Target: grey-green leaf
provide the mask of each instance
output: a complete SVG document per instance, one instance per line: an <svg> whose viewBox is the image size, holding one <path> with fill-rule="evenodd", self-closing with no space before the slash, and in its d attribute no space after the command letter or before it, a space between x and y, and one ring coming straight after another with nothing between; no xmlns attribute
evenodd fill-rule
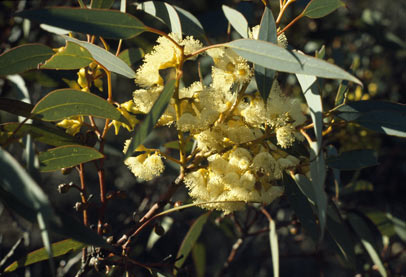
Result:
<svg viewBox="0 0 406 277"><path fill-rule="evenodd" d="M309 3L306 7L303 12L303 15L308 17L311 18L320 18L325 16L331 13L340 7L345 6L345 5L342 1L338 0L313 0L309 2Z"/></svg>
<svg viewBox="0 0 406 277"><path fill-rule="evenodd" d="M276 231L276 225L274 220L270 220L269 223L269 230L270 228L269 235L269 239L272 256L273 272L273 276L278 277L279 277L279 254L278 239Z"/></svg>
<svg viewBox="0 0 406 277"><path fill-rule="evenodd" d="M236 10L225 5L222 5L222 8L225 15L227 19L230 23L233 28L244 38L248 38L248 23L246 19L243 14Z"/></svg>
<svg viewBox="0 0 406 277"><path fill-rule="evenodd" d="M249 61L267 68L283 72L296 73L306 75L311 75L324 78L335 79L342 79L352 81L362 86L362 82L352 75L340 68L323 60L302 54L295 51L290 51L271 43L263 41L248 39L240 39L224 44L224 46L232 48L235 52Z"/></svg>
<svg viewBox="0 0 406 277"><path fill-rule="evenodd" d="M341 153L339 156L333 157L329 157L326 161L328 167L334 168L342 170L357 170L368 167L375 166L379 164L377 160L377 153L372 150L362 149L364 150L354 150Z"/></svg>
<svg viewBox="0 0 406 277"><path fill-rule="evenodd" d="M147 1L140 4L141 8L146 12L160 19L170 28L171 32L182 35L182 28L180 19L176 10L173 6L167 3L158 1Z"/></svg>
<svg viewBox="0 0 406 277"><path fill-rule="evenodd" d="M207 41L207 37L206 36L203 27L199 21L194 15L187 11L177 6L173 6L176 10L178 13L179 19L180 19L183 32L187 35L191 35L195 37L195 38L199 38L202 41Z"/></svg>
<svg viewBox="0 0 406 277"><path fill-rule="evenodd" d="M42 69L57 69L70 70L77 69L88 66L93 60L92 56L89 51L75 43L67 41L66 46L60 51L56 53L41 66Z"/></svg>

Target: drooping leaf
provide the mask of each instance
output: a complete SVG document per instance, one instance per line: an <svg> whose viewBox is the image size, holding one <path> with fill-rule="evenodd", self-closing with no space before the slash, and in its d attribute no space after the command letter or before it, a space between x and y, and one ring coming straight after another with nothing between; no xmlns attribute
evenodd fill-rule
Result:
<svg viewBox="0 0 406 277"><path fill-rule="evenodd" d="M192 249L200 235L207 220L210 214L210 212L208 212L198 217L194 223L192 225L184 238L180 247L177 254L177 258L181 258L175 262L175 267L180 269L186 260Z"/></svg>
<svg viewBox="0 0 406 277"><path fill-rule="evenodd" d="M115 120L125 123L127 123L127 121L115 107L104 99L96 95L78 90L68 89L59 89L51 92L40 100L35 106L32 111L33 114L45 121L55 121L62 120L70 116L83 115L91 115L97 117Z"/></svg>
<svg viewBox="0 0 406 277"><path fill-rule="evenodd" d="M25 44L8 50L0 55L0 76L10 75L15 74L21 73L25 71L38 68L38 65L42 63L49 58L55 53L52 49L47 46L40 44Z"/></svg>
<svg viewBox="0 0 406 277"><path fill-rule="evenodd" d="M11 272L19 268L28 266L35 263L43 261L49 259L48 253L46 252L45 248L41 248L29 253L25 256L9 265L4 271L5 273ZM77 251L85 246L85 244L71 239L68 239L54 243L51 245L54 258L57 257L68 254L68 253Z"/></svg>
<svg viewBox="0 0 406 277"><path fill-rule="evenodd" d="M267 68L273 69L277 71L302 74L305 75L311 75L324 78L349 80L358 84L362 85L360 80L338 67L325 61L293 51L290 51L269 42L249 39L238 39L225 44L223 46L231 47L235 52L249 61Z"/></svg>
<svg viewBox="0 0 406 277"><path fill-rule="evenodd" d="M279 254L278 239L276 231L276 227L275 222L274 220L270 220L269 223L269 237L270 247L272 255L273 275L274 276L279 276Z"/></svg>
<svg viewBox="0 0 406 277"><path fill-rule="evenodd" d="M40 170L43 172L53 171L58 170L62 168L67 168L83 163L94 160L99 159L105 156L99 152L95 149L90 147L78 145L64 145L66 146L57 147L49 150L45 152L41 152L38 157L40 162Z"/></svg>
<svg viewBox="0 0 406 277"><path fill-rule="evenodd" d="M308 17L311 18L320 18L325 16L331 13L340 7L345 6L345 5L342 1L338 0L313 0L309 2L309 3L305 8L303 12L303 15Z"/></svg>
<svg viewBox="0 0 406 277"><path fill-rule="evenodd" d="M275 70L271 69L255 64L254 66L255 72L255 78L257 85L257 87L264 101L267 101L269 94L271 90L275 75ZM260 27L258 35L258 40L267 41L276 44L278 43L277 38L277 34L275 20L272 13L271 8L265 7L263 15L261 20Z"/></svg>
<svg viewBox="0 0 406 277"><path fill-rule="evenodd" d="M126 153L125 154L125 159L131 156L139 145L142 144L154 127L155 125L166 109L173 94L175 85L175 80L170 80L165 86L163 91L154 104L147 116L137 129L136 129L134 137L132 138Z"/></svg>
<svg viewBox="0 0 406 277"><path fill-rule="evenodd" d="M203 41L207 41L207 38L205 34L203 26L195 16L189 12L177 6L173 6L176 10L178 13L179 19L180 19L183 32L187 35L191 35L199 39L203 42Z"/></svg>
<svg viewBox="0 0 406 277"><path fill-rule="evenodd" d="M386 215L389 220L393 223L393 226L394 230L399 237L404 241L406 241L406 221L393 215L394 214L387 213Z"/></svg>
<svg viewBox="0 0 406 277"><path fill-rule="evenodd" d="M69 34L70 31L65 29L52 26L45 24L40 24L40 28L48 32L59 35L65 35Z"/></svg>
<svg viewBox="0 0 406 277"><path fill-rule="evenodd" d="M180 19L176 10L173 6L167 3L158 1L148 1L140 4L141 8L147 13L160 19L170 28L171 32L178 34L182 36L182 28Z"/></svg>
<svg viewBox="0 0 406 277"><path fill-rule="evenodd" d="M42 65L41 66L42 69L60 69L69 70L78 69L89 65L93 60L92 56L86 48L81 47L77 44L67 41L66 46L60 51L55 54Z"/></svg>
<svg viewBox="0 0 406 277"><path fill-rule="evenodd" d="M114 0L91 0L90 7L93 9L110 9L112 6L114 2Z"/></svg>
<svg viewBox="0 0 406 277"><path fill-rule="evenodd" d="M348 103L339 107L333 111L333 115L346 121L355 122L366 128L377 132L400 137L406 137L406 105L384 101L369 100L365 101L360 101Z"/></svg>
<svg viewBox="0 0 406 277"><path fill-rule="evenodd" d="M365 150L356 150L344 152L339 155L340 156L334 157L329 157L326 161L327 165L332 168L336 168L342 170L356 170L377 165L379 164L377 160L377 154L374 150L369 150L363 149Z"/></svg>
<svg viewBox="0 0 406 277"><path fill-rule="evenodd" d="M118 57L122 59L128 66L131 66L142 59L144 56L144 51L140 48L130 48L121 52Z"/></svg>
<svg viewBox="0 0 406 277"><path fill-rule="evenodd" d="M348 92L348 82L346 81L341 81L336 95L335 102L335 106L338 106L344 103L346 93Z"/></svg>
<svg viewBox="0 0 406 277"><path fill-rule="evenodd" d="M202 243L196 242L192 249L192 255L194 263L194 267L196 272L196 277L203 277L205 276L206 266L206 249L204 244Z"/></svg>
<svg viewBox="0 0 406 277"><path fill-rule="evenodd" d="M2 110L18 116L29 117L31 116L31 110L32 110L34 106L32 105L18 100L0 97L0 110Z"/></svg>
<svg viewBox="0 0 406 277"><path fill-rule="evenodd" d="M106 69L110 71L124 76L128 78L135 78L135 72L122 60L113 54L102 48L98 46L66 36L63 36L66 40L77 44L87 49L90 53L94 60L103 65Z"/></svg>
<svg viewBox="0 0 406 277"><path fill-rule="evenodd" d="M129 14L113 10L80 8L62 7L50 7L52 8L47 8L23 11L16 14L18 16L49 25L81 33L95 35L113 39L128 39L138 35L145 31L145 25L137 18Z"/></svg>
<svg viewBox="0 0 406 277"><path fill-rule="evenodd" d="M233 28L244 38L248 38L248 23L246 19L243 14L236 10L225 5L222 5L222 8L225 15L227 19L230 23Z"/></svg>
<svg viewBox="0 0 406 277"><path fill-rule="evenodd" d="M380 233L384 236L391 237L395 235L396 234L395 230L394 225L390 218L391 215L379 210L370 210L365 212L365 214L369 219L376 226ZM405 226L406 228L406 224L402 221Z"/></svg>

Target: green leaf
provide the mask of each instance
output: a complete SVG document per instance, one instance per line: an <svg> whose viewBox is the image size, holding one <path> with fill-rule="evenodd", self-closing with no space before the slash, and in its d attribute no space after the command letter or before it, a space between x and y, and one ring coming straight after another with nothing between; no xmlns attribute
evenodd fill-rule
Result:
<svg viewBox="0 0 406 277"><path fill-rule="evenodd" d="M385 236L390 237L394 236L396 234L394 224L392 220L390 219L391 215L392 214L387 214L384 212L377 210L371 210L365 213L365 214L373 223L378 229L381 234ZM400 220L404 225L404 227L406 227L406 223L403 222L405 221Z"/></svg>
<svg viewBox="0 0 406 277"><path fill-rule="evenodd" d="M365 101L359 101L346 104L337 108L333 111L333 115L346 121L355 122L364 127L371 130L389 135L402 137L406 137L406 105L390 102L370 100Z"/></svg>
<svg viewBox="0 0 406 277"><path fill-rule="evenodd" d="M0 110L2 110L10 113L16 115L26 117L31 117L31 110L32 110L34 106L25 102L13 99L5 98L1 97L0 100Z"/></svg>
<svg viewBox="0 0 406 277"><path fill-rule="evenodd" d="M236 31L244 38L248 38L248 23L246 19L243 14L236 10L225 5L222 5L222 8L225 15L227 19Z"/></svg>
<svg viewBox="0 0 406 277"><path fill-rule="evenodd" d="M145 54L144 55L144 51L140 48L130 48L121 52L118 57L122 59L128 66L131 66L143 58Z"/></svg>
<svg viewBox="0 0 406 277"><path fill-rule="evenodd" d="M13 132L15 138L21 138L28 134L32 135L34 140L43 143L54 146L61 146L66 145L79 144L79 141L74 137L67 134L59 129L41 125L23 124L14 122L11 122L0 125L0 134L5 133L9 133L10 136ZM0 145L5 142L0 138ZM20 125L21 126L16 133L14 133Z"/></svg>
<svg viewBox="0 0 406 277"><path fill-rule="evenodd" d="M81 47L77 44L68 41L63 49L55 54L40 67L43 69L57 69L70 70L77 69L88 66L93 60L92 56L86 48Z"/></svg>
<svg viewBox="0 0 406 277"><path fill-rule="evenodd" d="M368 225L364 218L354 213L350 213L346 216L348 221L359 238L362 244L368 253L374 263L378 268L379 273L380 272L381 276L386 277L387 273L385 268L382 262L380 257L378 248L375 243L375 238L372 231Z"/></svg>
<svg viewBox="0 0 406 277"><path fill-rule="evenodd" d="M66 168L90 161L103 158L105 156L99 152L95 149L90 147L77 145L67 145L51 149L45 152L41 152L38 157L40 162L40 171L45 172L58 170L62 168Z"/></svg>
<svg viewBox="0 0 406 277"><path fill-rule="evenodd" d="M187 35L191 35L195 37L195 38L199 38L202 41L207 41L207 38L204 31L203 27L199 21L194 15L187 11L177 6L173 6L176 10L180 19L183 32Z"/></svg>
<svg viewBox="0 0 406 277"><path fill-rule="evenodd" d="M192 225L184 238L180 247L177 254L177 260L175 263L175 267L179 269L183 265L192 249L200 235L207 220L210 214L210 212L208 212L198 217L194 223Z"/></svg>
<svg viewBox="0 0 406 277"><path fill-rule="evenodd" d="M304 16L306 16L310 18L320 18L325 16L331 13L337 9L345 5L342 1L338 0L312 0L305 8L303 12L302 12Z"/></svg>
<svg viewBox="0 0 406 277"><path fill-rule="evenodd" d="M404 241L406 241L406 224L405 220L403 220L389 213L386 214L386 215L389 220L393 223L393 226L394 230L399 237Z"/></svg>
<svg viewBox="0 0 406 277"><path fill-rule="evenodd" d="M14 262L7 267L4 271L5 273L11 272L19 268L28 266L35 263L43 261L49 259L48 253L46 252L45 248L41 248L29 253L25 256L17 261ZM50 246L52 247L53 257L58 257L67 254L71 252L75 252L83 248L86 245L71 239L68 239L54 243Z"/></svg>
<svg viewBox="0 0 406 277"><path fill-rule="evenodd" d="M192 255L194 263L194 268L196 273L196 277L203 277L205 276L206 266L206 249L204 243L200 243L196 242L192 249Z"/></svg>
<svg viewBox="0 0 406 277"><path fill-rule="evenodd" d="M332 168L336 168L342 170L356 170L368 167L375 166L379 164L377 160L377 153L372 150L354 150L341 153L339 156L333 157L329 157L326 161L327 165Z"/></svg>
<svg viewBox="0 0 406 277"><path fill-rule="evenodd" d="M156 101L148 114L144 120L139 126L135 132L135 134L130 143L126 153L125 154L125 159L131 156L139 145L142 144L152 130L159 119L166 109L173 94L175 85L175 80L171 80L166 84L164 89Z"/></svg>
<svg viewBox="0 0 406 277"><path fill-rule="evenodd" d="M293 51L290 51L269 42L247 39L240 39L224 44L224 46L232 48L235 52L249 61L267 68L282 72L297 73L305 75L311 75L324 78L337 79L343 79L355 82L356 83L362 85L360 80L336 66L325 61Z"/></svg>
<svg viewBox="0 0 406 277"><path fill-rule="evenodd" d="M176 10L173 6L167 3L158 1L148 1L140 4L141 8L147 13L161 20L170 28L171 32L178 34L182 36L182 28L180 19Z"/></svg>
<svg viewBox="0 0 406 277"><path fill-rule="evenodd" d="M87 49L90 53L94 60L95 60L102 65L108 70L115 73L122 75L128 78L135 78L135 72L122 60L113 54L102 48L98 46L66 36L63 36L66 40L77 44Z"/></svg>
<svg viewBox="0 0 406 277"><path fill-rule="evenodd" d="M348 91L348 82L346 81L341 81L336 95L335 102L335 106L338 106L344 103L345 99L345 96Z"/></svg>
<svg viewBox="0 0 406 277"><path fill-rule="evenodd" d="M128 39L136 36L145 31L146 27L139 19L129 14L113 10L79 8L62 7L53 7L49 8L21 11L15 15L38 22L72 31L99 36L112 39Z"/></svg>
<svg viewBox="0 0 406 277"><path fill-rule="evenodd" d="M51 92L39 101L32 111L33 114L45 121L55 121L62 120L71 116L82 115L89 115L102 118L106 118L119 121L127 124L126 120L115 107L104 99L96 95L78 90L70 89L60 89Z"/></svg>
<svg viewBox="0 0 406 277"><path fill-rule="evenodd" d="M272 256L273 272L273 276L279 276L279 254L278 239L276 231L275 221L270 219L269 224L269 230L270 228L269 235L269 239Z"/></svg>
<svg viewBox="0 0 406 277"><path fill-rule="evenodd" d="M110 9L112 6L114 2L114 0L91 0L90 7L93 9Z"/></svg>
<svg viewBox="0 0 406 277"><path fill-rule="evenodd" d="M25 44L8 50L0 55L0 76L10 75L15 74L21 73L25 71L33 69L37 69L38 65L42 63L49 58L55 53L52 49L47 46L39 44Z"/></svg>
<svg viewBox="0 0 406 277"><path fill-rule="evenodd" d="M264 101L267 101L269 94L271 90L275 75L275 70L273 70L256 64L254 65L255 73L255 78L257 85L257 87ZM277 34L275 21L271 9L265 6L264 12L262 16L258 37L259 40L267 41L276 44L278 43L277 38Z"/></svg>

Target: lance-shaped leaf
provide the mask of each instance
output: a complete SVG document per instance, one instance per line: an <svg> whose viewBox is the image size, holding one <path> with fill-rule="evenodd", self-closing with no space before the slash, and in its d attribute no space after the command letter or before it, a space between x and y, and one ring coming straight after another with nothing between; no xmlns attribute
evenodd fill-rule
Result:
<svg viewBox="0 0 406 277"><path fill-rule="evenodd" d="M274 79L275 74L275 70L271 69L255 64L254 66L255 70L255 78L257 85L257 87L264 101L267 101L269 94L271 90ZM277 44L277 34L275 21L272 13L271 8L265 7L263 15L261 20L259 32L258 36L258 40L268 41L272 43Z"/></svg>
<svg viewBox="0 0 406 277"><path fill-rule="evenodd" d="M82 47L77 44L67 41L66 46L60 51L55 54L42 65L41 66L42 69L60 69L69 70L78 69L89 65L93 60L92 56L89 51Z"/></svg>
<svg viewBox="0 0 406 277"><path fill-rule="evenodd" d="M224 46L232 48L235 52L249 61L267 68L273 69L277 71L293 73L297 73L305 75L311 75L324 78L335 79L345 79L356 83L362 85L361 81L352 75L340 68L323 60L302 54L295 51L290 51L269 42L247 39L240 39L224 44Z"/></svg>
<svg viewBox="0 0 406 277"><path fill-rule="evenodd" d="M246 19L243 14L236 10L225 5L222 5L222 8L225 15L227 19L236 31L244 38L248 38L248 23Z"/></svg>
<svg viewBox="0 0 406 277"><path fill-rule="evenodd" d="M58 170L62 168L67 168L78 165L78 164L102 158L105 156L99 152L95 149L90 147L77 145L67 145L51 149L45 152L41 152L38 157L40 162L40 170L43 172L53 171Z"/></svg>
<svg viewBox="0 0 406 277"><path fill-rule="evenodd" d="M147 1L140 4L141 8L147 13L152 15L156 17L162 21L170 28L171 32L182 35L182 28L180 19L176 10L173 6L167 3L158 1Z"/></svg>
<svg viewBox="0 0 406 277"><path fill-rule="evenodd" d="M88 50L93 59L102 65L108 70L115 73L122 75L128 78L135 78L135 72L122 60L113 54L106 50L100 47L93 44L78 40L67 36L63 36L66 40L75 43Z"/></svg>
<svg viewBox="0 0 406 277"><path fill-rule="evenodd" d="M140 48L130 48L121 52L118 57L122 59L128 66L131 66L142 59L143 58L145 54L143 50Z"/></svg>
<svg viewBox="0 0 406 277"><path fill-rule="evenodd" d="M310 18L320 18L325 16L331 13L340 7L345 6L345 5L342 1L338 0L311 0L305 8L302 14Z"/></svg>
<svg viewBox="0 0 406 277"><path fill-rule="evenodd" d="M127 121L115 107L104 99L94 94L72 89L60 89L51 92L39 101L32 111L32 114L45 121L55 121L62 120L71 116L84 115L110 119L119 121L127 124Z"/></svg>
<svg viewBox="0 0 406 277"><path fill-rule="evenodd" d="M125 159L131 156L139 145L142 144L154 127L155 125L166 109L173 94L175 85L175 80L171 80L165 85L164 89L161 94L156 101L148 114L144 120L139 126L135 132L135 136L132 138L126 153L125 154Z"/></svg>
<svg viewBox="0 0 406 277"><path fill-rule="evenodd" d="M32 110L34 106L25 102L13 99L5 98L1 97L0 100L0 110L2 110L18 116L30 117L31 115L31 110Z"/></svg>
<svg viewBox="0 0 406 277"><path fill-rule="evenodd" d="M355 122L368 129L389 135L402 137L406 137L406 105L390 102L370 100L365 101L359 101L346 104L337 108L333 112L334 115L344 120Z"/></svg>
<svg viewBox="0 0 406 277"><path fill-rule="evenodd" d="M49 8L22 11L15 15L38 22L72 31L100 36L113 39L128 39L138 35L145 31L146 27L139 19L129 14L113 10L80 8L60 7L53 7Z"/></svg>
<svg viewBox="0 0 406 277"><path fill-rule="evenodd" d="M200 216L196 220L190 228L183 240L177 254L177 258L181 258L175 262L175 267L180 269L186 260L192 249L200 235L207 220L210 214L210 212L208 212Z"/></svg>
<svg viewBox="0 0 406 277"><path fill-rule="evenodd" d="M278 240L275 221L271 219L269 222L269 237L270 247L272 255L273 272L273 276L279 276L279 253Z"/></svg>
<svg viewBox="0 0 406 277"><path fill-rule="evenodd" d="M379 164L377 160L377 153L372 150L362 149L364 150L356 150L344 152L337 156L329 157L326 162L329 167L338 169L343 170L357 170L368 167L375 166Z"/></svg>
<svg viewBox="0 0 406 277"><path fill-rule="evenodd" d="M11 272L19 268L29 266L29 265L49 259L49 256L45 248L41 248L29 253L25 256L14 262L7 267L4 271L5 273ZM70 239L65 240L50 244L53 252L53 257L57 257L68 254L68 253L75 252L83 248L86 244Z"/></svg>
<svg viewBox="0 0 406 277"><path fill-rule="evenodd" d="M37 69L38 65L42 63L51 57L55 53L52 49L47 46L39 44L25 44L8 50L0 55L0 76L2 76L14 74L21 73L25 71L33 69Z"/></svg>
<svg viewBox="0 0 406 277"><path fill-rule="evenodd" d="M207 38L204 31L203 27L200 22L194 15L187 11L177 6L174 6L174 7L178 13L179 18L181 22L182 29L184 34L194 36L195 38L199 38L202 41L207 41Z"/></svg>

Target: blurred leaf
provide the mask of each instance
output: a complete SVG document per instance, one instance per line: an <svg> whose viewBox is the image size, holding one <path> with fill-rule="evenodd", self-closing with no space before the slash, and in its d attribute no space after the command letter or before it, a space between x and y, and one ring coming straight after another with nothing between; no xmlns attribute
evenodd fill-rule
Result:
<svg viewBox="0 0 406 277"><path fill-rule="evenodd" d="M205 276L206 262L206 249L204 244L200 243L196 242L198 243L195 243L192 249L192 255L194 263L194 268L196 273L196 277L203 277Z"/></svg>
<svg viewBox="0 0 406 277"><path fill-rule="evenodd" d="M85 146L75 145L67 145L51 149L45 152L41 152L39 155L40 167L40 171L45 172L58 170L62 168L66 168L90 161L103 158L105 156L93 148Z"/></svg>
<svg viewBox="0 0 406 277"><path fill-rule="evenodd" d="M114 0L91 0L90 7L93 9L110 9L112 6L114 2Z"/></svg>
<svg viewBox="0 0 406 277"><path fill-rule="evenodd" d="M406 137L406 105L395 103L382 101L368 100L366 101L360 101L348 103L333 110L333 115L346 121L356 122L362 126L371 130L389 135L402 137Z"/></svg>
<svg viewBox="0 0 406 277"><path fill-rule="evenodd" d="M34 106L25 102L13 99L5 98L1 97L0 100L0 110L2 110L18 116L29 117L31 116L31 110L32 110Z"/></svg>
<svg viewBox="0 0 406 277"><path fill-rule="evenodd" d="M332 168L336 168L342 170L355 170L364 168L374 166L379 164L377 160L377 154L374 150L369 150L363 149L365 150L354 150L341 153L339 156L333 157L329 157L326 161L327 165Z"/></svg>
<svg viewBox="0 0 406 277"><path fill-rule="evenodd" d="M271 90L275 75L275 70L263 67L255 64L254 66L255 72L255 78L259 92L266 103L267 100ZM277 38L277 34L275 21L271 9L265 6L264 12L262 16L258 37L259 40L267 41L276 44L278 43Z"/></svg>
<svg viewBox="0 0 406 277"><path fill-rule="evenodd" d="M37 69L38 65L42 63L49 58L55 53L52 49L47 46L40 44L25 44L8 50L0 55L0 76L2 76L14 74L21 73L25 71L33 69Z"/></svg>
<svg viewBox="0 0 406 277"><path fill-rule="evenodd" d="M17 13L16 15L27 19L72 31L100 36L112 39L128 39L138 35L145 31L146 27L139 19L129 14L113 10L92 9L82 8L56 7L42 9L28 10Z"/></svg>
<svg viewBox="0 0 406 277"><path fill-rule="evenodd" d="M59 146L75 144L79 144L79 141L74 137L67 134L61 130L56 128L52 128L47 126L41 125L23 124L19 129L14 135L16 138L20 138L28 134L32 135L34 140L43 143L54 146ZM10 133L7 137L17 130L21 123L13 122L8 122L0 125L0 133ZM4 141L0 140L0 144L4 143Z"/></svg>
<svg viewBox="0 0 406 277"><path fill-rule="evenodd" d="M119 121L124 123L128 123L127 121L115 107L104 99L96 95L78 90L68 89L59 89L51 92L41 99L35 106L32 111L33 114L45 121L55 121L62 120L71 116L82 115L91 115L97 117L110 119Z"/></svg>
<svg viewBox="0 0 406 277"><path fill-rule="evenodd" d="M167 3L158 1L148 1L140 4L141 9L147 13L160 19L170 28L171 32L178 34L182 37L182 28L180 19L177 12L173 6Z"/></svg>
<svg viewBox="0 0 406 277"><path fill-rule="evenodd" d="M270 219L269 224L269 239L272 256L273 272L273 276L278 277L279 277L279 254L278 239L276 231L275 221Z"/></svg>
<svg viewBox="0 0 406 277"><path fill-rule="evenodd" d="M377 266L381 276L386 277L387 275L386 270L381 260L379 253L378 248L375 244L375 239L373 234L370 228L365 220L360 216L354 213L347 213L347 219L354 231L357 235L361 241L361 242L367 251L375 265Z"/></svg>
<svg viewBox="0 0 406 277"><path fill-rule="evenodd" d="M310 18L320 18L325 16L331 13L340 7L345 6L345 5L342 1L338 0L311 0L305 8L303 12L302 12L304 16L306 16Z"/></svg>
<svg viewBox="0 0 406 277"><path fill-rule="evenodd" d="M41 66L42 69L59 69L70 70L77 69L88 66L93 60L92 56L86 48L81 47L77 44L67 41L65 47L60 51L56 53Z"/></svg>
<svg viewBox="0 0 406 277"><path fill-rule="evenodd" d="M40 28L48 32L59 35L64 35L69 34L70 31L65 29L52 26L45 24L40 24Z"/></svg>
<svg viewBox="0 0 406 277"><path fill-rule="evenodd" d="M174 92L175 84L175 80L169 80L165 86L164 89L154 104L147 116L139 126L135 132L135 134L130 143L126 153L125 154L125 159L131 156L139 145L142 144L152 130L159 119L165 111Z"/></svg>
<svg viewBox="0 0 406 277"><path fill-rule="evenodd" d="M225 15L227 19L230 23L233 28L244 38L248 38L248 23L246 19L243 14L236 10L232 8L222 4L222 8Z"/></svg>
<svg viewBox="0 0 406 277"><path fill-rule="evenodd" d="M19 268L28 266L35 263L49 259L48 253L46 252L45 248L41 248L29 253L25 256L9 265L4 271L5 273L11 272ZM71 252L75 252L82 248L86 245L71 239L68 239L61 241L52 244L52 250L54 257L62 256Z"/></svg>
<svg viewBox="0 0 406 277"><path fill-rule="evenodd" d="M388 237L391 237L396 234L393 222L389 219L387 214L384 212L377 210L374 210L370 211L365 213L365 214L374 224L378 229L381 234Z"/></svg>
<svg viewBox="0 0 406 277"><path fill-rule="evenodd" d="M179 258L175 263L175 267L179 269L183 265L201 233L206 222L210 214L210 212L206 212L206 213L198 217L194 223L192 225L183 240L176 257Z"/></svg>
<svg viewBox="0 0 406 277"><path fill-rule="evenodd" d="M187 35L191 35L203 41L207 40L203 27L199 21L194 15L187 11L177 6L173 6L176 10L178 13L179 19L180 19L183 32Z"/></svg>
<svg viewBox="0 0 406 277"><path fill-rule="evenodd" d="M144 52L142 48L130 48L121 52L118 57L122 59L128 66L131 66L142 59L144 56Z"/></svg>
<svg viewBox="0 0 406 277"><path fill-rule="evenodd" d="M336 95L335 102L335 106L338 106L344 103L345 99L345 96L348 91L348 82L346 81L340 81L340 84Z"/></svg>
<svg viewBox="0 0 406 277"><path fill-rule="evenodd" d="M404 241L406 241L406 221L396 217L389 213L387 213L387 217L393 224L394 230L399 237Z"/></svg>
<svg viewBox="0 0 406 277"><path fill-rule="evenodd" d="M267 68L273 69L277 71L317 76L322 78L339 79L343 79L352 81L358 84L362 85L360 80L336 66L325 61L293 51L290 51L271 43L263 41L247 39L240 39L224 44L224 46L232 48L235 52L249 61Z"/></svg>
<svg viewBox="0 0 406 277"><path fill-rule="evenodd" d="M106 69L110 71L121 75L131 79L135 77L135 72L122 60L118 57L106 50L98 46L66 36L62 36L67 40L75 43L87 49L90 53L94 60L103 65Z"/></svg>
<svg viewBox="0 0 406 277"><path fill-rule="evenodd" d="M171 141L164 144L163 146L166 148L174 149L179 150L179 143L176 139L176 141ZM190 140L186 143L185 148L185 152L190 152L192 150L194 143L194 142Z"/></svg>

